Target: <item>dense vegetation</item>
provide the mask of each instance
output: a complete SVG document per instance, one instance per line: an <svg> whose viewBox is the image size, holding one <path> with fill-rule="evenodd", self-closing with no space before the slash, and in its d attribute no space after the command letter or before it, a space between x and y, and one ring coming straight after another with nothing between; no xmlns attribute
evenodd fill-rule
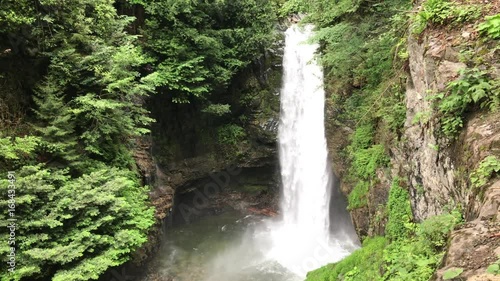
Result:
<svg viewBox="0 0 500 281"><path fill-rule="evenodd" d="M7 271L6 257L12 251L6 240L8 200L1 200L2 213L0 217L2 232L0 251L2 258L0 280L95 280L105 271L130 259L131 253L143 244L154 221L154 210L149 205L147 195L150 188L143 185L133 157L133 152L139 139L150 131L152 120L146 106L147 98L154 93L167 96L174 102L184 103L196 100L203 104L205 112L220 116L230 111L229 105L218 103L212 96L224 95L234 75L250 64L272 43L275 18L274 6L267 1L208 1L160 0L142 1L82 0L60 1L7 1L2 1L0 13L0 169L0 193L6 194L9 184L8 171L15 171L15 210L11 213L17 220L15 247L16 262L14 274ZM229 130L227 141L232 142L239 131Z"/></svg>
<svg viewBox="0 0 500 281"><path fill-rule="evenodd" d="M471 44L462 46L461 60L467 67L455 81L451 81L442 92L431 94L435 112L418 112L412 124L426 124L432 118L439 129L437 134L441 142L450 145L457 137L470 110L498 111L500 94L499 81L490 57L498 48L499 15L484 17L485 12L492 6L445 0L424 0L418 10L412 10L414 2L401 0L379 1L357 1L351 0L329 1L312 1L290 0L280 7L283 15L292 12L306 12L305 22L311 22L317 26L316 40L321 44L320 58L325 70L326 90L331 99L329 103L335 113L335 119L330 121L352 129L349 143L343 151L345 161L344 166L348 167L343 179L347 186L351 186L348 201L350 210L368 208L370 191L381 185L379 174L390 169L390 148L396 147L401 142L406 118L406 106L404 102L404 93L408 72L408 58L407 41L410 36L419 41L424 31L446 27L454 28L460 25L474 23L480 37L477 45ZM405 174L393 179L386 205L369 206L377 209L369 225L383 223L385 237L364 237L363 247L338 263L326 266L309 274L307 280L429 280L440 263L444 253L448 234L461 219L462 214L456 209L418 223L414 222ZM485 184L491 176L498 172L498 158L491 156L483 160L472 174L471 184L481 196ZM493 50L478 55L472 50L482 44ZM449 271L449 276L461 273Z"/></svg>
<svg viewBox="0 0 500 281"><path fill-rule="evenodd" d="M175 108L175 118L160 121L184 125L184 117L192 114L182 105L191 104L199 120L203 119L218 143L230 146L240 145L248 135L243 126L248 123L247 108L262 102L261 81L251 81L248 93L236 81L277 40L273 31L277 18L297 12L307 12L306 22L313 22L317 28L316 39L320 44L321 61L324 67L329 103L337 113L335 121L352 128L349 144L343 152L349 168L343 179L352 187L348 198L350 210L367 207L369 191L380 183L376 172L390 167L389 147L399 142L406 117L404 95L408 64L407 37L420 36L428 29L480 21L476 31L484 42L500 39L500 15L482 18L481 6L445 0L426 0L419 11L410 12L413 3L408 0L288 0L228 0L206 1L182 0L112 0L26 1L2 0L0 11L0 174L0 194L11 194L12 201L2 200L0 254L3 258L0 273L0 280L94 280L107 270L129 260L132 253L147 241L148 231L155 222L153 208L148 204L148 188L141 179L133 154L143 136L149 134L153 122L148 106L158 111ZM380 220L387 220L384 237L364 237L363 247L342 261L310 273L307 280L428 280L440 263L448 234L461 219L456 209L416 224L413 220L406 180L397 177L392 180L387 204L380 207ZM475 54L471 46L460 54L467 67L459 77L433 96L435 113L419 112L413 122L425 124L431 116L438 120L441 138L451 142L456 139L470 108L495 112L500 105L500 84L493 71L495 63ZM500 170L499 158L491 156L483 159L471 176L472 187L480 194L486 181ZM16 271L9 274L5 260L12 251L5 239L9 215L16 218ZM169 103L148 105L153 94ZM498 52L499 44L486 47L488 54ZM15 185L15 196L8 192L9 184ZM228 95L231 87L238 88L238 94ZM213 136L209 133L196 138L208 138ZM491 267L498 272L498 262Z"/></svg>

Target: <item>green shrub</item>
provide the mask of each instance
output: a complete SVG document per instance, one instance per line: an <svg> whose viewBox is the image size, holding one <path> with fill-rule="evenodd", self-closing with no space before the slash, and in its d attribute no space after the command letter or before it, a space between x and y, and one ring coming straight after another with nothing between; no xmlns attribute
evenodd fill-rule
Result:
<svg viewBox="0 0 500 281"><path fill-rule="evenodd" d="M363 243L363 247L357 250L347 257L336 263L328 265L314 271L308 273L306 281L334 281L339 280L348 281L377 280L381 277L381 273L383 258L383 250L387 243L387 239L383 237L367 238Z"/></svg>
<svg viewBox="0 0 500 281"><path fill-rule="evenodd" d="M230 105L228 104L211 104L202 110L202 112L210 114L217 116L223 116L231 113Z"/></svg>
<svg viewBox="0 0 500 281"><path fill-rule="evenodd" d="M386 103L380 111L380 115L386 123L392 132L397 132L403 128L406 120L406 104L402 100L404 95L399 96L398 94L394 96L386 99Z"/></svg>
<svg viewBox="0 0 500 281"><path fill-rule="evenodd" d="M436 269L442 259L443 253L436 253L425 247L418 238L407 239L399 240L392 243L384 250L384 260L385 264L384 271L385 271L383 280L398 281L406 281L410 280L415 281L428 281Z"/></svg>
<svg viewBox="0 0 500 281"><path fill-rule="evenodd" d="M420 11L418 12L414 21L413 32L419 34L425 30L430 24L438 24L440 25L454 23L461 23L473 20L479 18L481 15L481 6L475 5L458 5L455 3L448 0L428 0L423 3Z"/></svg>
<svg viewBox="0 0 500 281"><path fill-rule="evenodd" d="M461 214L457 211L453 211L453 212L431 217L425 220L420 224L419 224L416 232L416 236L420 238L425 246L434 250L440 250L446 245L446 241L449 233L461 220Z"/></svg>
<svg viewBox="0 0 500 281"><path fill-rule="evenodd" d="M429 280L441 262L444 252L443 250L450 232L461 219L461 214L455 211L453 212L440 215L428 218L420 224L413 226L414 234L403 239L393 241L384 251L385 272L383 280L398 281L405 281L409 280L416 281L425 281Z"/></svg>
<svg viewBox="0 0 500 281"><path fill-rule="evenodd" d="M483 186L485 186L490 178L500 172L500 160L495 156L489 156L484 159L480 163L478 168L472 172L470 178L472 187L478 191L481 197L484 195Z"/></svg>
<svg viewBox="0 0 500 281"><path fill-rule="evenodd" d="M362 179L368 179L375 175L375 171L377 164L378 150L380 147L378 146L374 149L370 149L372 146L374 131L372 124L365 124L357 127L353 134L351 136L351 140L350 144L346 149L350 159L352 160L351 166L349 172L352 177L356 178L362 175ZM370 167L366 166L370 163Z"/></svg>
<svg viewBox="0 0 500 281"><path fill-rule="evenodd" d="M430 111L427 111L423 112L417 112L414 117L411 123L413 125L415 125L419 123L426 124L428 123L431 117L431 113Z"/></svg>
<svg viewBox="0 0 500 281"><path fill-rule="evenodd" d="M219 143L224 144L235 145L237 144L245 138L246 134L244 129L240 126L233 124L229 124L218 128L217 133Z"/></svg>
<svg viewBox="0 0 500 281"><path fill-rule="evenodd" d="M355 176L360 177L364 179L369 179L375 177L375 173L377 168L382 166L386 166L389 162L389 158L386 154L384 146L379 144L377 145L373 145L366 149L362 149L354 152L353 155L352 170Z"/></svg>
<svg viewBox="0 0 500 281"><path fill-rule="evenodd" d="M496 111L500 106L500 82L496 80L491 80L489 76L488 72L474 68L461 71L461 77L458 79L449 83L447 87L448 93L441 93L433 97L437 101L437 106L442 115L441 119L442 131L446 137L455 138L463 126L463 114L470 105L477 104L481 108L487 108L491 111Z"/></svg>
<svg viewBox="0 0 500 281"><path fill-rule="evenodd" d="M348 151L351 153L355 152L356 150L363 149L370 147L371 144L373 139L374 131L373 126L370 124L364 124L366 125L361 125L357 127L354 133L352 134L351 139L351 143L348 148Z"/></svg>

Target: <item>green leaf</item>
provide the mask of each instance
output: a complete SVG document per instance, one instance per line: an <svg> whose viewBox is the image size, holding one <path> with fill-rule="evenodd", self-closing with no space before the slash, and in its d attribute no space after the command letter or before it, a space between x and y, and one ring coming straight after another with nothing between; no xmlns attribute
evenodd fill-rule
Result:
<svg viewBox="0 0 500 281"><path fill-rule="evenodd" d="M500 265L497 263L493 264L492 264L488 266L487 271L487 272L491 274L495 274L495 275L500 273Z"/></svg>
<svg viewBox="0 0 500 281"><path fill-rule="evenodd" d="M444 280L450 280L455 278L459 276L464 270L461 268L451 268L444 272L443 277Z"/></svg>

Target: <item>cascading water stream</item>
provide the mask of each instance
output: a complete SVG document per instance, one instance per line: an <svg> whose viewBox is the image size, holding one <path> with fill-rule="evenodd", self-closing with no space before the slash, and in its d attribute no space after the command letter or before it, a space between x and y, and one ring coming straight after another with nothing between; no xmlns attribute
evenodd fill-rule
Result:
<svg viewBox="0 0 500 281"><path fill-rule="evenodd" d="M321 67L315 62L315 52L318 46L306 42L312 34L312 25L301 28L293 26L286 31L286 42L284 56L284 76L281 94L281 112L279 132L279 151L283 191L281 205L283 220L271 226L273 246L269 255L289 270L302 277L309 271L331 262L338 261L350 253L346 244L353 245L352 241L338 241L330 232L330 204L332 180L333 176L328 161L328 156L324 125L324 104L323 73Z"/></svg>

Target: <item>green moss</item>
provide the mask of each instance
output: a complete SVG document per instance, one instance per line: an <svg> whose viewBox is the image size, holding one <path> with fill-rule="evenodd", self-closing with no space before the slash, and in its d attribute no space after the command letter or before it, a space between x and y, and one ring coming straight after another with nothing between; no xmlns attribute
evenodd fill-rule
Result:
<svg viewBox="0 0 500 281"><path fill-rule="evenodd" d="M268 189L267 188L267 187L263 185L250 184L246 184L238 187L236 189L241 191L245 193L248 193L254 195L258 194Z"/></svg>

